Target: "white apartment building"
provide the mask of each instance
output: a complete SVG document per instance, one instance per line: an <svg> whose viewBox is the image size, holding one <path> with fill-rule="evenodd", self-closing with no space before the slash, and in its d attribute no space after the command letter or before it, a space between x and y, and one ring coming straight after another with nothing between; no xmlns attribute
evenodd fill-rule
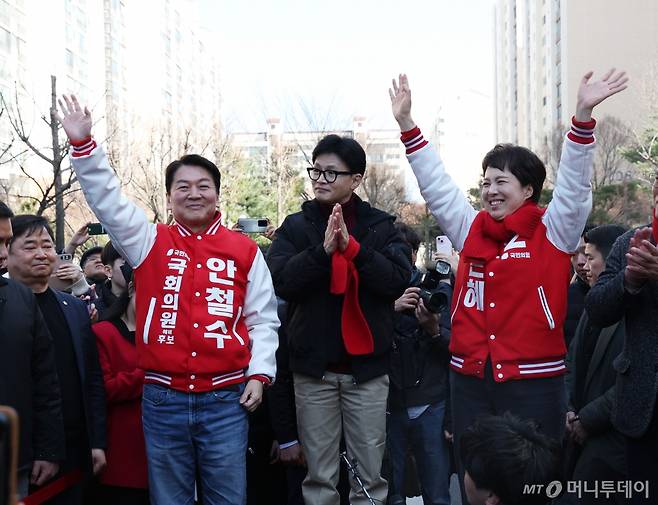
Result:
<svg viewBox="0 0 658 505"><path fill-rule="evenodd" d="M218 62L215 56L216 51L200 27L197 5L192 0L0 0L0 90L9 102L18 87L22 116L34 131L36 145L50 146L49 132L38 119L50 109L50 75L57 75L57 93L76 93L81 102L89 105L95 120L94 133L97 138L116 147L133 140L137 133L155 128L174 138L182 131L193 130L207 134L219 128L221 99ZM0 124L0 147L8 140L10 133L3 117ZM4 165L1 170L12 170L12 166Z"/></svg>
<svg viewBox="0 0 658 505"><path fill-rule="evenodd" d="M625 2L614 0L497 0L495 6L494 36L495 60L495 128L497 142L514 142L538 151L557 124L568 125L575 110L577 90L582 76L589 70L593 70L596 79L611 67L627 70L632 79L630 88L622 94L602 104L595 113L598 118L608 115L615 116L636 129L641 129L646 121L650 105L650 94L646 90L655 84L658 73L658 3L654 0L632 0Z"/></svg>

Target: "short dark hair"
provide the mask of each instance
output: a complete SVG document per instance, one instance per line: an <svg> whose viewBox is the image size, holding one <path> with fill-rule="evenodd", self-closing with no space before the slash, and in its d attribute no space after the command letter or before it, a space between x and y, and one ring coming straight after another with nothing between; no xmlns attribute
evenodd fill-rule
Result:
<svg viewBox="0 0 658 505"><path fill-rule="evenodd" d="M9 218L10 219L14 217L14 213L11 210L4 202L0 201L0 219L5 219Z"/></svg>
<svg viewBox="0 0 658 505"><path fill-rule="evenodd" d="M533 194L529 199L538 204L543 186L546 176L546 171L544 163L540 160L536 154L524 147L511 144L498 144L486 154L482 162L482 174L484 175L488 167L490 167L508 171L517 178L522 186L530 185L533 189Z"/></svg>
<svg viewBox="0 0 658 505"><path fill-rule="evenodd" d="M524 484L547 484L559 478L559 447L557 442L538 432L536 426L532 421L519 419L508 412L500 416L485 416L478 419L461 437L459 443L461 448L460 452L464 467L478 489L486 489L497 495L504 504L512 504L535 505L548 503L549 499L541 493L535 494L524 494Z"/></svg>
<svg viewBox="0 0 658 505"><path fill-rule="evenodd" d="M45 228L49 236L54 242L54 235L51 227L47 219L42 216L23 214L25 215L16 215L11 220L13 232L13 236L12 241L19 237L28 236L43 228Z"/></svg>
<svg viewBox="0 0 658 505"><path fill-rule="evenodd" d="M322 138L315 147L312 153L312 160L314 163L318 156L325 154L334 154L344 162L352 173L364 175L366 167L366 155L364 150L358 142L352 138L348 137L342 137L335 134L331 134Z"/></svg>
<svg viewBox="0 0 658 505"><path fill-rule="evenodd" d="M101 254L102 257L103 246L95 246L85 250L80 259L80 267L83 268L92 255Z"/></svg>
<svg viewBox="0 0 658 505"><path fill-rule="evenodd" d="M411 227L405 223L400 221L396 221L394 225L395 229L401 234L404 241L411 247L412 251L418 251L421 241L420 237L416 231Z"/></svg>
<svg viewBox="0 0 658 505"><path fill-rule="evenodd" d="M215 164L202 156L195 154L188 154L172 162L166 167L165 174L165 183L167 195L169 194L173 183L174 177L179 168L184 165L191 166L195 166L203 169L208 172L214 182L217 194L219 194L221 183L221 173Z"/></svg>
<svg viewBox="0 0 658 505"><path fill-rule="evenodd" d="M587 231L584 237L584 242L594 245L604 258L605 260L610 252L613 245L619 236L623 235L628 230L624 227L619 225L609 224L595 227Z"/></svg>
<svg viewBox="0 0 658 505"><path fill-rule="evenodd" d="M105 266L110 266L118 259L122 258L121 254L115 249L111 241L108 241L102 249L101 256L101 261Z"/></svg>

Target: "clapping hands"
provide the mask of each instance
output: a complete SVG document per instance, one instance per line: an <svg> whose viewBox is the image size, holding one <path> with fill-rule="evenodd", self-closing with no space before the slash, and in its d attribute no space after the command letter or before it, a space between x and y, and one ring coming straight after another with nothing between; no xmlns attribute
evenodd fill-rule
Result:
<svg viewBox="0 0 658 505"><path fill-rule="evenodd" d="M340 204L336 204L332 210L331 214L328 220L327 227L325 233L324 248L327 255L331 256L337 249L342 252L346 249L349 242L349 233L343 217L342 208Z"/></svg>
<svg viewBox="0 0 658 505"><path fill-rule="evenodd" d="M634 290L639 290L646 281L658 281L658 248L651 242L652 232L651 227L646 227L636 230L630 241L629 248L626 254L627 265L625 271L625 281L628 287Z"/></svg>

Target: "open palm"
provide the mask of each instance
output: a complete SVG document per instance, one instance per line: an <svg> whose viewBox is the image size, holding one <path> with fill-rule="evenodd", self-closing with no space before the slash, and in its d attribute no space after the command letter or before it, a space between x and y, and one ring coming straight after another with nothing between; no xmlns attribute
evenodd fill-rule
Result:
<svg viewBox="0 0 658 505"><path fill-rule="evenodd" d="M594 72L588 72L581 81L578 92L578 106L582 109L591 111L596 106L609 97L627 88L628 78L624 72L619 72L615 74L615 69L613 68L606 73L600 80L589 82Z"/></svg>
<svg viewBox="0 0 658 505"><path fill-rule="evenodd" d="M54 115L61 124L67 135L70 141L77 141L85 139L91 135L92 121L91 114L87 107L82 108L74 94L69 97L64 95L63 100L58 100L62 115L54 110Z"/></svg>
<svg viewBox="0 0 658 505"><path fill-rule="evenodd" d="M394 117L398 120L409 116L411 109L411 94L408 82L408 77L404 74L400 74L398 82L394 79L392 81L392 88L389 88L389 95L391 99L392 109Z"/></svg>

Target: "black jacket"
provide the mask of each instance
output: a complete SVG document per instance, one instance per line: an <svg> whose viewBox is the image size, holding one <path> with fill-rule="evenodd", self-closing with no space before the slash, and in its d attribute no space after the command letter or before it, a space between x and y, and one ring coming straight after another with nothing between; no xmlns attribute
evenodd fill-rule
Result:
<svg viewBox="0 0 658 505"><path fill-rule="evenodd" d="M279 346L276 352L276 358L277 366L276 379L266 392L269 408L271 421L275 439L281 444L287 443L298 440L298 435L296 419L296 409L293 376L289 366L289 353L286 328L286 320L287 304L279 298L278 303L278 312L281 325L278 332L279 340Z"/></svg>
<svg viewBox="0 0 658 505"><path fill-rule="evenodd" d="M278 230L268 252L268 261L277 295L289 303L287 318L290 349L290 367L292 371L319 378L323 376L328 364L344 362L346 358L341 332L341 319L343 296L331 295L330 290L331 259L325 252L323 246L327 220L316 200L303 203L301 212L289 215ZM351 233L360 244L360 251L353 261L359 273L359 302L374 339L374 351L371 355L349 357L356 382L363 382L387 373L389 365L388 359L393 333L393 302L405 291L411 275L410 250L393 225L395 218L356 198L356 223Z"/></svg>
<svg viewBox="0 0 658 505"><path fill-rule="evenodd" d="M564 336L566 347L568 349L576 331L579 322L584 310L585 298L590 288L588 284L577 275L575 281L569 285L567 299L567 311L564 324Z"/></svg>
<svg viewBox="0 0 658 505"><path fill-rule="evenodd" d="M59 302L69 327L72 338L82 389L84 410L89 444L89 448L106 448L106 407L104 383L99 361L95 335L92 331L87 307L85 303L71 295L55 290L55 294Z"/></svg>
<svg viewBox="0 0 658 505"><path fill-rule="evenodd" d="M568 373L567 381L569 409L577 413L588 436L578 464L582 468L594 464L593 459L605 460L609 466L621 474L625 473L625 460L623 435L612 426L613 405L615 393L616 372L613 367L613 362L621 352L624 340L624 321L602 329L593 326L585 310L576 331L567 358ZM595 340L588 345L592 349L590 359L586 340L590 338Z"/></svg>
<svg viewBox="0 0 658 505"><path fill-rule="evenodd" d="M65 442L59 383L55 367L53 343L34 296L30 289L17 282L0 277L0 404L13 407L19 415L20 426L19 467L27 467L33 460L62 461L65 457Z"/></svg>
<svg viewBox="0 0 658 505"><path fill-rule="evenodd" d="M622 352L614 362L614 367L617 372L613 416L613 425L621 432L630 437L640 437L645 433L656 413L655 408L658 391L658 281L647 281L637 293L631 294L625 289L624 272L626 265L626 255L634 229L618 238L606 260L606 268L586 297L586 310L593 323L602 327L609 326L624 318L625 322L625 339Z"/></svg>
<svg viewBox="0 0 658 505"><path fill-rule="evenodd" d="M448 349L451 332L450 312L449 308L441 313L439 318L440 336L427 335L422 329L413 313L401 312L395 314L395 335L391 357L389 400L389 408L396 409L431 404L448 399L448 364L450 360ZM451 290L445 289L448 296L448 307L451 307Z"/></svg>

